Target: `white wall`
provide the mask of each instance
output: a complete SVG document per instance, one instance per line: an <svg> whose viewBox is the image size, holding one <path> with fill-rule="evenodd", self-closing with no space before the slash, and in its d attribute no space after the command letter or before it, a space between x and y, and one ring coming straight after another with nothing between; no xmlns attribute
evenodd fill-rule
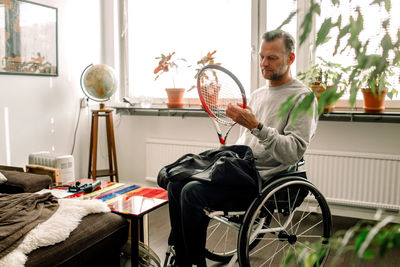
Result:
<svg viewBox="0 0 400 267"><path fill-rule="evenodd" d="M142 184L150 184L145 179L145 142L146 138L159 138L164 139L200 141L207 143L218 142L211 121L207 118L193 118L142 116L131 116L123 115L116 117L116 137L119 173L122 181L127 181ZM317 132L310 146L310 149L337 151L345 151L400 155L400 124L376 123L342 122L320 121L318 127ZM238 135L238 127L235 127L229 136L228 143L233 143L236 139Z"/></svg>
<svg viewBox="0 0 400 267"><path fill-rule="evenodd" d="M73 0L64 1L58 0L41 0L35 2L58 8L58 45L59 77L45 77L14 75L0 75L0 164L7 164L6 152L4 108L7 107L9 111L9 124L11 165L24 166L28 163L28 157L29 153L38 151L49 150L54 146L56 153L71 154L74 129L79 108L79 99L84 96L80 89L79 80L82 70L90 63L101 62L102 58L101 47L100 0L87 0L83 1ZM87 167L88 135L88 115L86 110L82 115L78 134L80 138L77 142L75 150L76 170L80 172ZM51 125L51 118L55 120ZM50 133L53 127L54 134ZM85 167L80 165L85 162Z"/></svg>
<svg viewBox="0 0 400 267"><path fill-rule="evenodd" d="M310 147L312 149L339 151L348 151L368 153L387 154L400 155L400 123L377 123L355 122L320 121L318 126L316 135Z"/></svg>

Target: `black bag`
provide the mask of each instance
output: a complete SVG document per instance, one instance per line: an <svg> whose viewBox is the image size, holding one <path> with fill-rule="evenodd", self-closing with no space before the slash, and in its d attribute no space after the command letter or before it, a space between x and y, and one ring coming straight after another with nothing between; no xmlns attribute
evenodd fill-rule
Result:
<svg viewBox="0 0 400 267"><path fill-rule="evenodd" d="M186 180L194 180L206 182L214 184L223 185L232 188L242 190L260 192L261 188L261 178L255 166L253 153L250 147L242 145L233 145L231 146L224 146L217 149L208 150L198 154L186 154L173 163L162 168L158 174L157 181L159 186L166 189L169 181Z"/></svg>

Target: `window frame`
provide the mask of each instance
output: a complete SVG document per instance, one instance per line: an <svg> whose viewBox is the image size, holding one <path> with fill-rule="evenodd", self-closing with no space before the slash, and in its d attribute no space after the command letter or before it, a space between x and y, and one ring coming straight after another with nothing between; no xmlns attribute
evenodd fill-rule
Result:
<svg viewBox="0 0 400 267"><path fill-rule="evenodd" d="M131 98L133 103L138 103L140 99L130 96L129 83L129 48L128 39L129 29L127 28L128 22L128 0L121 0L119 1L114 1L114 17L114 45L114 65L116 70L119 75L120 87L119 92L112 98L116 102L123 102L124 97ZM266 29L267 16L266 12L267 6L267 0L251 0L251 41L250 88L250 93L256 89L265 85L265 81L259 69L259 57L258 52L261 38ZM316 29L315 18L310 34L300 47L299 43L301 32L300 26L310 6L310 1L306 0L297 0L297 6L298 10L297 15L296 52L296 72L303 72L307 70L309 66L309 62L315 62L315 53L313 53L314 45L316 38ZM348 99L339 99L336 104L336 107L341 110L362 109L362 100L357 100L356 105L351 109ZM184 98L185 104L189 107L199 107L201 102L196 98ZM400 109L400 100L387 100L386 105L388 109ZM166 98L153 98L153 104L165 104L167 100ZM291 73L295 78L298 73Z"/></svg>
<svg viewBox="0 0 400 267"><path fill-rule="evenodd" d="M139 98L134 98L130 96L129 87L129 64L128 66L129 48L128 39L129 29L127 29L128 19L126 12L128 9L128 0L124 0L120 1L115 1L114 7L117 19L113 22L116 23L115 32L118 33L113 36L117 39L117 43L115 46L115 64L117 71L119 74L120 86L119 95L115 97L115 100L121 102L124 97L132 98L133 102L138 102ZM264 23L259 23L262 21L266 22L266 16L265 12L266 0L251 0L251 38L250 43L251 47L250 82L250 92L264 85L265 83L259 70L259 58L258 53L259 45L259 41L266 28ZM199 100L194 98L185 98L184 101L189 106L200 106ZM158 104L164 104L168 100L165 98L153 98L153 103Z"/></svg>

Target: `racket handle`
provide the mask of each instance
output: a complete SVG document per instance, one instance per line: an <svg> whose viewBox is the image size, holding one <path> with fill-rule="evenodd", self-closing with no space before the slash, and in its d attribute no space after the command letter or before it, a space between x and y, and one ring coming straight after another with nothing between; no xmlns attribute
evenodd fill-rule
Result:
<svg viewBox="0 0 400 267"><path fill-rule="evenodd" d="M219 138L219 141L221 145L225 145L225 141L221 136L217 137Z"/></svg>

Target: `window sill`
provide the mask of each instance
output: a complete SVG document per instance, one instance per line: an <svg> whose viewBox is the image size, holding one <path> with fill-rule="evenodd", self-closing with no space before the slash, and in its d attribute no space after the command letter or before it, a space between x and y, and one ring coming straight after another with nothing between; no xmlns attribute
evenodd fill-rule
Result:
<svg viewBox="0 0 400 267"><path fill-rule="evenodd" d="M208 115L203 108L196 107L174 108L169 108L164 105L154 106L154 105L150 108L144 108L128 106L128 107L115 106L111 107L117 110L115 111L121 115L153 116L185 117L208 117ZM321 121L337 121L360 122L372 122L395 123L400 123L400 111L387 111L384 113L366 113L362 111L342 110L337 110L339 111L326 112L321 115L319 119Z"/></svg>
<svg viewBox="0 0 400 267"><path fill-rule="evenodd" d="M127 115L150 116L166 116L175 117L179 116L183 118L184 117L209 117L205 110L199 107L195 107L173 108L169 108L164 105L156 106L158 105L154 105L149 108L131 107L133 106L125 107L111 107L117 110L115 111L121 115Z"/></svg>
<svg viewBox="0 0 400 267"><path fill-rule="evenodd" d="M367 113L363 111L341 110L342 111L325 112L320 116L319 121L336 121L359 122L370 122L391 123L400 123L400 111L386 111L383 113Z"/></svg>

